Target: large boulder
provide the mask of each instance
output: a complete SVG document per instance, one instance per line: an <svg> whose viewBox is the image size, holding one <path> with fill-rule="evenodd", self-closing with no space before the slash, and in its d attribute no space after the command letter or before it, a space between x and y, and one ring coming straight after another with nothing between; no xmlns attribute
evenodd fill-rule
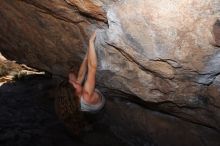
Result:
<svg viewBox="0 0 220 146"><path fill-rule="evenodd" d="M43 70L66 77L69 69L74 66L76 71L82 60L86 50L88 39L92 31L97 30L96 46L99 62L97 80L99 85L128 94L133 95L135 99L144 103L159 103L152 109L159 109L168 113L190 121L196 123L209 127L220 130L220 101L220 74L220 6L220 0L208 0L204 1L196 0L119 0L87 0L85 1L77 0L0 0L0 50L6 57L39 69Z"/></svg>

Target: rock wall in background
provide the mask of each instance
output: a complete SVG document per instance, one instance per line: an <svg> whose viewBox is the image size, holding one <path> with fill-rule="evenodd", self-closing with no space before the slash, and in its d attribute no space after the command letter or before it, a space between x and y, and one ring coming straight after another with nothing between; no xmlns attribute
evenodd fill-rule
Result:
<svg viewBox="0 0 220 146"><path fill-rule="evenodd" d="M67 75L69 69L74 66L76 71L83 58L87 47L88 38L92 32L97 29L96 47L98 55L99 65L97 78L98 84L112 90L118 90L130 95L136 96L136 98L146 102L158 103L156 108L186 120L220 130L220 44L220 0L214 0L135 0L43 0L1 0L0 5L0 50L6 57L39 69L63 76Z"/></svg>

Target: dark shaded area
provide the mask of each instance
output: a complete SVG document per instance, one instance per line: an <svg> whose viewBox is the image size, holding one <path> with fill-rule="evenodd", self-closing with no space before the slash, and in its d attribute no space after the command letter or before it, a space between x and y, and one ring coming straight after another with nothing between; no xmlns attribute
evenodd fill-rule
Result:
<svg viewBox="0 0 220 146"><path fill-rule="evenodd" d="M166 146L186 146L190 145L197 146L207 146L205 145L214 146L218 146L220 143L220 133L214 129L198 123L194 123L185 119L174 116L163 110L160 110L161 107L155 110L155 104L148 104L151 109L150 111L147 106L143 107L128 100L122 99L115 96L117 98L109 98L109 99L105 107L105 118L102 123L110 123L110 126L113 132L124 141L128 142L130 145L139 146L151 145ZM160 105L158 103L158 108ZM169 106L169 104L166 105Z"/></svg>
<svg viewBox="0 0 220 146"><path fill-rule="evenodd" d="M75 137L71 135L69 131L65 128L63 123L58 120L54 110L54 97L56 96L56 92L55 88L61 80L56 77L52 77L48 75L36 75L32 76L27 76L15 82L7 83L0 87L0 146L27 146L31 145L36 146L105 146L167 146L175 145L182 146L190 145L197 146L216 146L220 145L220 133L212 128L185 120L164 112L160 111L160 104L149 104L136 100L134 96L129 96L119 92L110 90L102 87L98 87L106 97L107 101L103 110L96 114L85 114L85 118L91 125L91 129L85 132L81 133L80 137ZM163 103L164 107L169 106L169 103Z"/></svg>
<svg viewBox="0 0 220 146"><path fill-rule="evenodd" d="M218 18L215 23L215 25L220 27L220 20Z"/></svg>
<svg viewBox="0 0 220 146"><path fill-rule="evenodd" d="M73 137L65 128L63 124L58 119L55 113L54 108L54 88L59 81L48 77L50 76L37 75L32 76L27 76L20 79L18 81L5 84L0 87L0 145L3 146L65 146L74 146L107 145L121 145L120 141L105 127L99 128L101 127L94 126L95 131L91 131L85 134L80 138ZM94 120L91 119L91 122L95 122Z"/></svg>
<svg viewBox="0 0 220 146"><path fill-rule="evenodd" d="M216 44L214 45L220 46L220 20L218 19L217 19L213 27L213 30L215 42Z"/></svg>

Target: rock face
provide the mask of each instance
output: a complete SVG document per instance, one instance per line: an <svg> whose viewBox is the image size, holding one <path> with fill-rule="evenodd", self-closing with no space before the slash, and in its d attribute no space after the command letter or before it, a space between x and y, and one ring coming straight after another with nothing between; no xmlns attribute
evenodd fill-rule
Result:
<svg viewBox="0 0 220 146"><path fill-rule="evenodd" d="M97 79L99 84L110 89L117 90L136 96L136 100L140 99L147 102L159 103L157 108L176 116L216 129L220 130L220 89L220 46L220 0L208 0L204 1L196 0L183 0L179 1L175 0L119 0L88 0L84 1L76 0L47 0L43 1L37 0L2 0L0 3L0 50L7 58L17 60L17 61L39 69L45 70L54 74L65 76L71 66L77 69L85 53L88 39L92 31L97 29L96 47L98 55L99 63Z"/></svg>

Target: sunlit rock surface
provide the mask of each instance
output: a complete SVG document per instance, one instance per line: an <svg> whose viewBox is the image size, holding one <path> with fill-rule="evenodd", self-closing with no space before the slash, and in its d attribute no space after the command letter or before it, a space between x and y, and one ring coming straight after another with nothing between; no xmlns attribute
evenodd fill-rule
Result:
<svg viewBox="0 0 220 146"><path fill-rule="evenodd" d="M74 0L2 0L0 3L0 50L7 58L16 60L27 65L59 75L66 76L71 67L77 69L85 54L88 39L93 30L97 30L96 46L99 63L97 79L99 85L103 86L109 89L118 90L136 96L137 101L140 99L146 102L151 102L158 103L157 109L167 112L175 116L192 121L214 129L220 130L220 101L219 79L220 69L220 0L214 0L135 0L90 0L86 1Z"/></svg>

